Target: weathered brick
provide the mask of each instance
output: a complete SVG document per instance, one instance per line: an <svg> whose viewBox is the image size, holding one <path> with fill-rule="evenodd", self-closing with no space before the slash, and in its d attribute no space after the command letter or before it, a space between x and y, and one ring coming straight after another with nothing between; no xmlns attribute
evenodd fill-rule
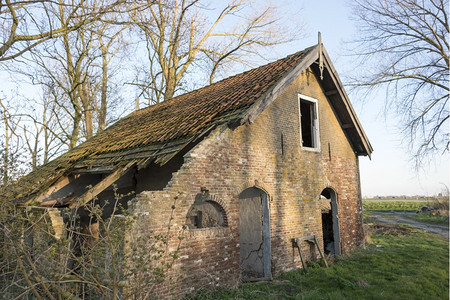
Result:
<svg viewBox="0 0 450 300"><path fill-rule="evenodd" d="M186 216L201 187L206 187L216 203L222 207L227 220L225 228L187 229L182 234L184 238L181 244L180 257L168 273L177 276L156 288L155 292L158 296L176 297L200 288L223 286L235 286L240 283L239 194L247 188L256 186L266 192L270 200L271 262L273 275L301 266L298 255L292 248L291 238L314 234L322 242L322 227L321 212L317 202L323 189L330 188L336 191L339 213L342 254L347 254L363 243L362 214L359 186L358 160L315 76L308 70L292 83L253 123L240 126L234 129L223 127L217 129L184 156L185 164L176 172L164 191L140 193L133 202L134 213L139 217L136 223L138 232L145 228L160 232L166 230L171 211L170 207L175 202L176 207L172 222L173 230L178 232L186 222ZM300 135L298 93L318 100L321 152L315 152L302 149ZM303 243L302 250L308 259L314 258L309 245Z"/></svg>

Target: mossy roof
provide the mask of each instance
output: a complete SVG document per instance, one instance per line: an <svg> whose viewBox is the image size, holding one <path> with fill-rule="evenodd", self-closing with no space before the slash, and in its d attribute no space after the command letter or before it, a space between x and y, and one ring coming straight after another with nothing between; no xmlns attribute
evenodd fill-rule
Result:
<svg viewBox="0 0 450 300"><path fill-rule="evenodd" d="M50 186L59 178L77 169L105 167L112 167L125 164L133 160L138 164L143 165L151 161L161 164L166 162L189 143L194 141L218 125L239 123L250 107L276 83L293 68L301 62L302 58L315 48L315 46L303 50L279 60L228 78L213 84L146 108L135 111L117 122L102 132L52 161L40 167L9 187L8 192L3 193L3 197L24 199Z"/></svg>

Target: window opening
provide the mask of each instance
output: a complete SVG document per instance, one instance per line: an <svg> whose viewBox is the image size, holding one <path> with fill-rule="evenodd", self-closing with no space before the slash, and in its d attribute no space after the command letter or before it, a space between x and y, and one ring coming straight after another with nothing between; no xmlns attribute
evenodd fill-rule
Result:
<svg viewBox="0 0 450 300"><path fill-rule="evenodd" d="M319 148L318 129L317 103L317 100L304 96L300 96L300 120L302 140L302 146L309 148Z"/></svg>

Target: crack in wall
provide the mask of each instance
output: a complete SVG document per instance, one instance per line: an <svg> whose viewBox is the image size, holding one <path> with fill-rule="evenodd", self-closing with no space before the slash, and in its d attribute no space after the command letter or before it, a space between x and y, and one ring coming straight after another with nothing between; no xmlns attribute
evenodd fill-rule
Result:
<svg viewBox="0 0 450 300"><path fill-rule="evenodd" d="M241 261L243 262L247 260L251 258L249 257L254 253L256 252L257 253L261 251L261 255L256 255L260 258L264 257L262 255L263 245L264 241L262 241L259 246L258 249L254 250L251 250L246 258Z"/></svg>

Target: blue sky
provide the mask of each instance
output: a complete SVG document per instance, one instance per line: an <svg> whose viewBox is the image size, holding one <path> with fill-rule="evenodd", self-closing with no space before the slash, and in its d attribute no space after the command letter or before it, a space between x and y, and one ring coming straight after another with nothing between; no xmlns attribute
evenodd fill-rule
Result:
<svg viewBox="0 0 450 300"><path fill-rule="evenodd" d="M365 157L360 158L362 193L369 196L382 195L433 195L442 191L443 183L449 186L449 158L448 154L437 158L418 172L414 170L408 151L398 131L396 120L391 116L386 118L383 113L385 99L383 93L378 93L363 101L350 93L350 98L366 133L374 149L372 159ZM351 72L356 66L352 65L352 58L346 55L344 42L352 40L356 34L355 25L350 19L351 10L345 1L328 0L316 1L300 0L302 1L286 1L286 5L292 5L292 12L301 9L298 17L304 19L308 36L281 49L283 55L291 53L317 43L317 31L321 32L323 42L329 54L338 73L342 76L343 72Z"/></svg>
<svg viewBox="0 0 450 300"><path fill-rule="evenodd" d="M444 184L449 185L449 154L437 158L417 173L414 169L408 151L402 141L402 137L398 132L397 121L390 116L386 118L383 113L385 99L383 93L373 95L368 99L361 99L356 95L350 94L350 98L365 131L374 149L372 159L365 157L360 158L362 194L370 196L381 195L434 195L442 191ZM306 24L304 28L299 28L300 33L307 36L287 45L277 47L270 55L272 59L281 58L317 43L317 32L321 32L323 42L330 56L337 71L342 76L348 72L352 72L356 67L352 59L344 49L344 42L352 40L356 34L355 25L350 19L351 10L344 0L323 0L319 1L303 0L280 0L274 2L278 5L283 5L281 17L284 22L296 21ZM0 73L0 82L9 82L9 76L5 73Z"/></svg>

